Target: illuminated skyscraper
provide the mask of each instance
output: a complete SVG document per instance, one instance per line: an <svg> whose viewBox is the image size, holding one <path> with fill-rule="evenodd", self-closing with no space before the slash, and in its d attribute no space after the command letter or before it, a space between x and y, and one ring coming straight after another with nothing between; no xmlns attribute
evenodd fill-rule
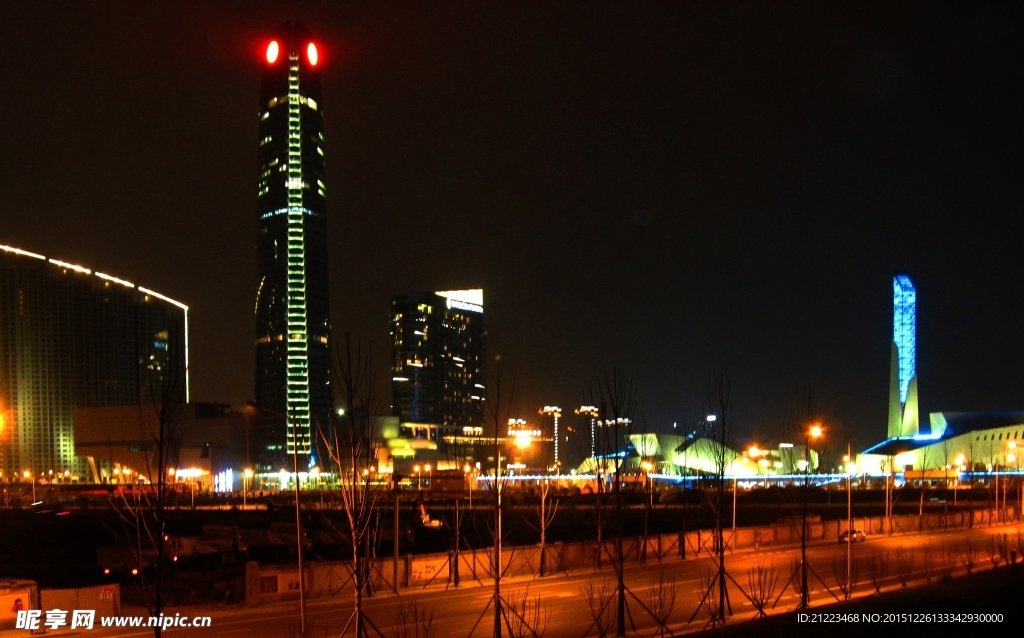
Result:
<svg viewBox="0 0 1024 638"><path fill-rule="evenodd" d="M897 275L893 280L894 302L893 300L894 325L891 363L890 402L888 436L911 436L919 434L919 417L916 366L916 291L910 278L905 275Z"/></svg>
<svg viewBox="0 0 1024 638"><path fill-rule="evenodd" d="M254 437L258 470L274 471L291 466L291 454L296 450L305 464L311 461L315 424L326 425L331 410L330 377L330 335L323 128L319 52L307 29L292 21L281 27L266 46L260 98L258 146L258 226L257 247L259 279L256 301L256 363L255 402L288 418L260 418Z"/></svg>
<svg viewBox="0 0 1024 638"><path fill-rule="evenodd" d="M103 466L87 468L84 460L75 457L73 413L76 408L154 403L172 408L188 400L188 307L161 294L128 281L80 266L9 246L0 246L0 469L7 480L28 470L38 478L67 471L84 479L103 476Z"/></svg>
<svg viewBox="0 0 1024 638"><path fill-rule="evenodd" d="M461 433L463 426L482 426L484 415L484 367L483 290L476 289L430 293L415 293L394 298L392 302L392 335L394 344L392 370L394 412L399 418L405 436L438 440L445 435Z"/></svg>

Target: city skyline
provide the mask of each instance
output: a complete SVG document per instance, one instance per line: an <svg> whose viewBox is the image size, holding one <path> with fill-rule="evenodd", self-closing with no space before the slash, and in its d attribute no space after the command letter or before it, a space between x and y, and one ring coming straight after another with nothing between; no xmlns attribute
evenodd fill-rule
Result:
<svg viewBox="0 0 1024 638"><path fill-rule="evenodd" d="M594 372L618 366L634 379L653 429L698 415L706 379L717 370L733 374L738 428L785 435L808 384L815 385L838 427L869 443L886 435L893 302L886 282L899 270L917 283L921 411L1019 409L1017 361L1024 346L1010 319L1021 312L1021 259L1012 242L1021 201L1018 103L1004 92L1024 75L1020 45L1012 36L1019 9L947 7L922 19L917 4L880 12L842 8L607 7L587 12L580 7L409 8L397 15L371 8L273 10L13 7L0 31L7 50L0 71L31 100L10 100L0 108L4 121L15 122L2 165L3 243L124 274L190 304L193 323L193 397L241 404L252 398L253 288L253 141L258 133L253 101L270 33L286 19L301 19L320 39L332 209L327 229L334 332L359 334L372 343L382 388L387 388L388 302L403 291L457 289L469 282L488 290L488 352L518 369L519 414L528 418L542 405L584 405ZM67 95L79 96L73 113L64 108Z"/></svg>

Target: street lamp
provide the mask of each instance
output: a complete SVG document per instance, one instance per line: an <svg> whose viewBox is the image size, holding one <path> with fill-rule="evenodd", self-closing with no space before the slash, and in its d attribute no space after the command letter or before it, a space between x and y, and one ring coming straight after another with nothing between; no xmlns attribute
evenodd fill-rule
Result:
<svg viewBox="0 0 1024 638"><path fill-rule="evenodd" d="M252 469L246 467L243 474L243 510L247 508L247 494L249 486L249 483L254 474Z"/></svg>
<svg viewBox="0 0 1024 638"><path fill-rule="evenodd" d="M471 474L472 468L468 462L464 465L463 470L469 494L469 504L471 510L472 508L472 498L475 479L475 475Z"/></svg>
<svg viewBox="0 0 1024 638"><path fill-rule="evenodd" d="M299 423L297 417L290 417L286 414L274 409L250 401L246 406L255 410L260 410L286 420L286 424L290 422L292 431L292 445L293 467L296 482L295 497L296 528L297 534L297 556L299 571L300 622L299 638L307 638L306 589L303 544L303 529L301 515L300 490L300 481L298 467L298 449L299 445L298 430Z"/></svg>
<svg viewBox="0 0 1024 638"><path fill-rule="evenodd" d="M431 471L432 469L430 464L426 464L425 469L428 475L428 489L432 489L432 478Z"/></svg>
<svg viewBox="0 0 1024 638"><path fill-rule="evenodd" d="M1018 503L1017 514L1018 522L1021 518L1021 508L1024 503L1024 483L1021 479L1019 464L1019 458L1015 451L1017 447L1016 441L1010 441L1007 446L1012 450L1014 450L1007 455L1007 462L1015 464L1015 473L1020 490L1020 494Z"/></svg>
<svg viewBox="0 0 1024 638"><path fill-rule="evenodd" d="M36 493L35 481L35 477L33 473L29 470L25 470L23 473L24 478L31 479L32 485L32 490L33 500L32 498L33 503L37 502Z"/></svg>
<svg viewBox="0 0 1024 638"><path fill-rule="evenodd" d="M421 468L418 464L414 466L414 471L416 472L417 476L417 490L421 490Z"/></svg>
<svg viewBox="0 0 1024 638"><path fill-rule="evenodd" d="M647 541L649 534L649 523L650 511L653 506L653 483L650 476L651 471L654 469L654 464L647 460L641 462L641 467L644 473L645 487L647 494L647 498L645 503L644 522L643 543L640 550L640 563L646 563L646 557Z"/></svg>
<svg viewBox="0 0 1024 638"><path fill-rule="evenodd" d="M852 439L849 439L847 453L843 458L847 475L848 519L847 558L846 571L845 590L844 594L846 599L850 598L852 594L851 581L851 572L852 548L854 532L854 526L852 518L852 464L853 459L852 454Z"/></svg>
<svg viewBox="0 0 1024 638"><path fill-rule="evenodd" d="M957 477L954 486L954 510L956 507L960 481L960 474L963 468L965 458L964 454L958 454L954 460L957 470Z"/></svg>
<svg viewBox="0 0 1024 638"><path fill-rule="evenodd" d="M810 448L812 439L816 440L824 434L820 423L812 423L809 428L806 435L804 496L802 516L801 555L801 568L802 580L800 609L805 609L809 607L809 589L807 575L807 559L806 555L807 539L807 516L810 468Z"/></svg>

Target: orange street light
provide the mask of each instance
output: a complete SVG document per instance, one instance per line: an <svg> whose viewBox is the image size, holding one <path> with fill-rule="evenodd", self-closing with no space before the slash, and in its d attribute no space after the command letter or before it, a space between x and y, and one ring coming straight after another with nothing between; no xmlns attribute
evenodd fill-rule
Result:
<svg viewBox="0 0 1024 638"><path fill-rule="evenodd" d="M530 435L524 432L518 432L515 437L515 444L517 448L524 449L528 448L531 444L531 439Z"/></svg>

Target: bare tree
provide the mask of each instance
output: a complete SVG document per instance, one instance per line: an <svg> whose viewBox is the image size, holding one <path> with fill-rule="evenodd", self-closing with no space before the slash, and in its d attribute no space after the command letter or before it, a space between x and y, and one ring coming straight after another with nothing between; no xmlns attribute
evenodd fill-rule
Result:
<svg viewBox="0 0 1024 638"><path fill-rule="evenodd" d="M975 519L975 514L974 481L973 474L976 469L975 464L976 442L970 437L968 437L968 453L967 464L968 470L971 474L969 480L971 484L968 498L970 504L969 527L973 528Z"/></svg>
<svg viewBox="0 0 1024 638"><path fill-rule="evenodd" d="M629 425L634 421L636 408L636 392L632 383L618 369L602 375L598 384L598 406L604 426L600 429L608 454L612 461L612 481L610 498L614 519L612 561L616 579L616 636L625 636L626 600L627 590L624 579L625 555L623 544L624 478L624 458L626 450L626 437Z"/></svg>
<svg viewBox="0 0 1024 638"><path fill-rule="evenodd" d="M889 560L887 555L876 551L872 551L867 560L869 575L874 586L874 593L879 594L888 573Z"/></svg>
<svg viewBox="0 0 1024 638"><path fill-rule="evenodd" d="M900 547L896 549L895 555L897 574L901 584L901 588L906 588L907 584L913 573L914 563L914 553L912 549Z"/></svg>
<svg viewBox="0 0 1024 638"><path fill-rule="evenodd" d="M374 626L363 610L363 600L369 591L370 571L379 502L387 497L386 490L378 475L377 452L381 444L377 412L378 400L370 351L364 352L361 341L346 333L344 349L337 352L335 369L340 406L345 411L343 416L333 409L329 428L321 428L322 443L338 473L338 494L347 519L347 535L352 545L352 575L354 611L342 632L343 636L354 623L356 638L362 638L367 635L366 625Z"/></svg>
<svg viewBox="0 0 1024 638"><path fill-rule="evenodd" d="M810 476L812 468L812 462L810 446L813 439L821 436L821 423L823 410L812 385L807 391L806 400L803 406L799 426L802 434L801 438L805 439L805 462L803 488L803 504L801 514L801 557L800 561L801 569L801 597L800 608L805 609L809 607L810 601L810 588L808 578L808 565L806 553L809 532L808 519L808 501L810 489Z"/></svg>
<svg viewBox="0 0 1024 638"><path fill-rule="evenodd" d="M657 578L652 580L647 595L647 608L648 612L658 625L653 635L662 638L673 635L668 628L668 622L674 608L677 590L676 580L662 571Z"/></svg>
<svg viewBox="0 0 1024 638"><path fill-rule="evenodd" d="M540 501L538 515L538 525L534 528L540 533L539 556L539 575L542 577L548 575L549 571L547 568L547 529L553 521L557 512L559 503L558 499L554 499L549 506L550 481L546 479L540 483Z"/></svg>
<svg viewBox="0 0 1024 638"><path fill-rule="evenodd" d="M399 607L393 634L394 638L434 638L436 634L433 611L428 612L420 608L417 599L400 601Z"/></svg>
<svg viewBox="0 0 1024 638"><path fill-rule="evenodd" d="M539 596L530 597L528 588L510 593L507 602L510 613L506 614L506 624L510 638L542 638L546 632L551 616L551 603L542 603Z"/></svg>
<svg viewBox="0 0 1024 638"><path fill-rule="evenodd" d="M712 583L718 587L717 622L724 624L726 612L730 607L726 583L727 573L725 559L724 517L726 484L725 479L729 464L734 460L731 451L732 440L731 401L731 380L719 373L710 380L703 408L709 417L706 421L706 438L716 444L711 447L715 475L711 495L708 501L715 517L714 539L717 556L717 571Z"/></svg>
<svg viewBox="0 0 1024 638"><path fill-rule="evenodd" d="M606 638L615 622L614 609L611 603L615 595L615 591L608 581L602 579L599 583L595 578L591 578L580 589L581 594L588 605L592 618L592 623L584 634L588 634L591 627L596 629L600 638Z"/></svg>
<svg viewBox="0 0 1024 638"><path fill-rule="evenodd" d="M700 586L700 590L703 594L699 604L698 609L703 609L708 613L709 617L708 621L704 628L716 626L719 618L722 614L720 608L723 603L719 591L715 586L717 575L715 571L711 569L702 569L699 574Z"/></svg>
<svg viewBox="0 0 1024 638"><path fill-rule="evenodd" d="M931 542L927 541L922 548L923 555L922 558L922 564L927 583L931 581L932 567L932 558L933 554Z"/></svg>
<svg viewBox="0 0 1024 638"><path fill-rule="evenodd" d="M839 555L834 556L832 565L834 577L839 590L843 595L843 600L849 600L852 596L855 589L859 581L859 573L857 561L853 561L848 564L846 554L844 553L841 560Z"/></svg>
<svg viewBox="0 0 1024 638"><path fill-rule="evenodd" d="M493 432L494 476L487 486L494 510L492 567L494 582L493 594L470 633L471 637L489 608L493 608L493 638L502 638L504 626L512 636L514 632L529 631L535 637L540 635L538 623L543 621L545 628L550 615L540 613L540 598L528 605L519 599L507 600L503 597L501 586L504 568L502 555L503 541L502 513L508 477L502 473L501 465L502 453L502 427L508 423L512 402L515 394L516 378L513 372L510 383L506 385L504 362L499 362L485 392L488 415L493 419Z"/></svg>
<svg viewBox="0 0 1024 638"><path fill-rule="evenodd" d="M1005 536L990 536L985 539L985 544L988 556L993 568L998 567L1002 561L1005 554L1004 550Z"/></svg>
<svg viewBox="0 0 1024 638"><path fill-rule="evenodd" d="M948 519L949 513L948 494L950 486L949 474L951 466L952 439L946 438L941 441L942 464L944 471L944 477L943 492L944 496L943 501L944 506L943 511L943 528L948 530Z"/></svg>
<svg viewBox="0 0 1024 638"><path fill-rule="evenodd" d="M587 460L585 464L594 474L596 478L594 506L591 511L594 518L596 543L596 570L601 571L603 564L604 532L607 523L605 494L607 490L607 456L605 431L599 408L589 403L574 410L583 418L582 434L589 433L589 436L577 436L574 440L578 449ZM588 384L585 401L592 403L595 395L592 384ZM583 438L584 445L578 445Z"/></svg>
<svg viewBox="0 0 1024 638"><path fill-rule="evenodd" d="M763 561L759 561L748 569L748 582L750 599L758 613L758 617L766 617L765 607L774 597L779 578L778 571L773 562L766 565Z"/></svg>
<svg viewBox="0 0 1024 638"><path fill-rule="evenodd" d="M160 617L168 602L168 573L173 559L167 553L168 542L166 513L173 490L168 484L169 471L177 466L181 440L180 413L185 400L185 383L176 365L146 367L147 382L140 384L139 424L140 438L151 452L145 455L145 471L151 483L147 485L119 485L119 490L111 496L111 504L118 516L120 530L113 529L120 556L126 570L138 569L137 578L134 582L151 617ZM153 630L158 638L164 629L158 624ZM152 562L152 572L145 569Z"/></svg>
<svg viewBox="0 0 1024 638"><path fill-rule="evenodd" d="M923 531L923 512L925 497L927 486L926 475L931 453L931 446L925 446L919 448L920 454L918 462L920 473L920 489L919 512L919 531Z"/></svg>
<svg viewBox="0 0 1024 638"><path fill-rule="evenodd" d="M963 539L961 546L961 560L966 570L967 574L971 574L978 561L978 547L975 541L968 539Z"/></svg>
<svg viewBox="0 0 1024 638"><path fill-rule="evenodd" d="M955 541L949 541L943 540L942 545L943 566L942 573L943 580L950 578L959 561L959 544Z"/></svg>

